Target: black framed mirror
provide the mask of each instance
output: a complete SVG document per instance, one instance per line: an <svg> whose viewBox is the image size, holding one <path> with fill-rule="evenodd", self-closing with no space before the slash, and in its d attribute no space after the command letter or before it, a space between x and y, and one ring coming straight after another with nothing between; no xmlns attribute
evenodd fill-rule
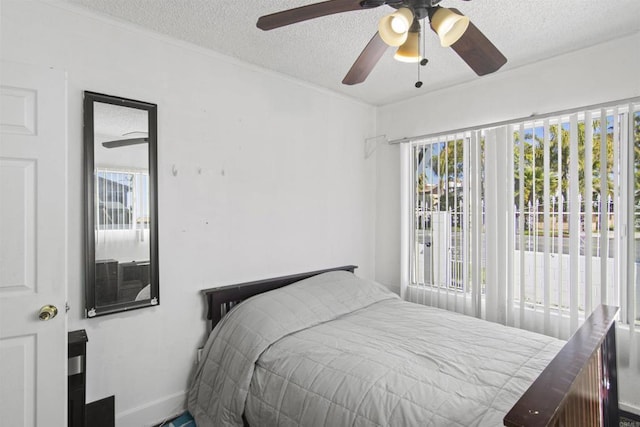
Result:
<svg viewBox="0 0 640 427"><path fill-rule="evenodd" d="M140 101L85 91L84 102L85 268L86 317L91 317L159 305L157 190L157 105Z"/></svg>

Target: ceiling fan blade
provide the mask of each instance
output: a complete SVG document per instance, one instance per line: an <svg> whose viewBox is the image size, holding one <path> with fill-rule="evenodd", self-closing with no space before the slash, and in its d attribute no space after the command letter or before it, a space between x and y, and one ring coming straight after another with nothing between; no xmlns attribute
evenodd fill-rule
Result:
<svg viewBox="0 0 640 427"><path fill-rule="evenodd" d="M124 139L103 142L102 145L106 148L115 148L132 145L148 143L148 138L132 138L128 139Z"/></svg>
<svg viewBox="0 0 640 427"><path fill-rule="evenodd" d="M260 17L257 22L257 27L263 30L269 30L311 19L328 15L344 12L363 9L361 5L361 0L330 0L322 2L278 12Z"/></svg>
<svg viewBox="0 0 640 427"><path fill-rule="evenodd" d="M376 33L363 50L343 80L342 83L346 85L352 85L362 83L368 76L374 67L388 48L388 46L376 31Z"/></svg>
<svg viewBox="0 0 640 427"><path fill-rule="evenodd" d="M486 36L470 21L468 28L459 40L450 46L469 66L477 75L482 76L496 71L500 68L507 62L506 58ZM451 10L461 15L463 14L456 9L451 8Z"/></svg>

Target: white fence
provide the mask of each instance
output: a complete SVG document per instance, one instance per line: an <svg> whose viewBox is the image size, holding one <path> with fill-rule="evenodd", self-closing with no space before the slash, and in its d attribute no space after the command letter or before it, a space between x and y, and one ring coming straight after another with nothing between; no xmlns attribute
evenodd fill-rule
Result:
<svg viewBox="0 0 640 427"><path fill-rule="evenodd" d="M549 258L545 261L543 210L530 208L523 213L525 234L521 237L518 232L521 214L516 209L514 237L515 245L513 271L520 273L520 245L524 251L524 261L525 305L531 309L544 303L544 282L545 270L550 272L550 307L568 307L570 299L570 264L568 226L570 212L549 212L548 247ZM426 286L452 292L470 292L464 274L465 253L462 230L456 225L465 223L461 220L462 214L445 211L433 211L428 213L428 222L421 217L416 223L428 226L416 229L413 283L419 286ZM613 203L608 200L604 214L599 210L601 204L596 200L591 215L591 221L587 220L587 213L580 212L581 225L578 282L585 283L587 259L591 264L591 301L601 301L601 254L603 247L607 246L607 272L616 272L614 264L616 247L614 240L614 233L610 231L600 232L600 225L604 223L613 228ZM635 281L640 280L640 235L636 238L635 271ZM619 301L619 290L615 285L615 279L607 287L608 301ZM592 223L591 240L591 256L585 253L585 231L588 223ZM514 300L520 301L520 282L514 277ZM584 309L585 289L578 287L580 308ZM558 208L554 199L549 207ZM606 221L601 221L600 215L606 215Z"/></svg>

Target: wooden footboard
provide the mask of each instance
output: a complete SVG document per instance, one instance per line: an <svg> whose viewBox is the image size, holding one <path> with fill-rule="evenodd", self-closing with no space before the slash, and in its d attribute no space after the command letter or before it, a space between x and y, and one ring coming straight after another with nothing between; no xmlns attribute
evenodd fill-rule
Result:
<svg viewBox="0 0 640 427"><path fill-rule="evenodd" d="M601 304L591 315L513 407L504 419L504 425L509 427L528 426L565 426L569 427L618 426L618 400L615 339L615 318L618 308Z"/></svg>

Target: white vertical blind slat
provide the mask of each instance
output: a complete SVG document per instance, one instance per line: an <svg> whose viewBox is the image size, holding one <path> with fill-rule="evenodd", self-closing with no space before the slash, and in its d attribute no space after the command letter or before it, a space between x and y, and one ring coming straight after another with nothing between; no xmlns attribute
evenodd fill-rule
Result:
<svg viewBox="0 0 640 427"><path fill-rule="evenodd" d="M507 240L507 212L503 207L510 204L507 195L508 188L505 186L508 180L507 175L507 169L506 165L509 161L506 156L498 156L497 159L495 191L496 196L495 201L500 208L496 210L495 220L496 242L495 251L496 261L495 265L496 271L496 282L494 288L496 295L497 317L497 322L506 325L507 323L507 304L509 304L507 286L507 270L504 264L505 254L506 248L504 244ZM508 127L504 126L495 130L495 143L498 152L507 153L507 139Z"/></svg>
<svg viewBox="0 0 640 427"><path fill-rule="evenodd" d="M608 259L609 255L608 218L608 198L609 194L608 177L608 150L606 110L601 108L600 113L600 130L599 134L600 138L600 204L599 230L600 234L600 278L601 282L600 297L600 302L607 305L609 300L607 287L608 279Z"/></svg>
<svg viewBox="0 0 640 427"><path fill-rule="evenodd" d="M551 296L551 267L550 244L551 240L550 229L550 179L551 175L550 170L550 141L549 120L545 119L543 123L543 218L543 244L544 248L543 269L544 273L543 282L544 308L544 330L545 334L551 334L551 318L550 314Z"/></svg>
<svg viewBox="0 0 640 427"><path fill-rule="evenodd" d="M518 131L519 139L519 166L518 176L519 200L518 209L519 213L518 224L520 267L517 283L519 283L519 306L520 310L519 323L519 328L525 328L525 323L526 279L525 252L525 219L524 221L525 211L524 205L525 203L524 191L525 183L525 164L524 123L520 123Z"/></svg>
<svg viewBox="0 0 640 427"><path fill-rule="evenodd" d="M500 151L497 146L496 129L490 129L485 134L485 193L484 197L485 201L485 226L487 236L493 236L486 239L486 268L485 272L486 278L485 291L486 319L492 321L498 321L498 307L497 290L499 278L498 276L499 266L497 261L499 258L497 233L498 235L497 189L498 181L497 172L498 166L496 162L498 156L494 154Z"/></svg>
<svg viewBox="0 0 640 427"><path fill-rule="evenodd" d="M613 276L616 284L620 284L625 283L623 274L624 270L623 257L619 256L622 245L622 235L623 229L622 225L625 200L621 196L620 186L624 178L624 171L621 170L621 164L625 164L621 160L620 132L619 113L617 107L611 112L612 120L613 146L614 155L613 170L613 202L614 210L613 214L615 227L614 232L614 267ZM626 288L621 290L617 285L613 290L613 301L620 306L620 316L623 320L626 316L625 295Z"/></svg>
<svg viewBox="0 0 640 427"><path fill-rule="evenodd" d="M538 206L538 197L536 183L537 178L536 173L536 130L535 123L531 123L531 168L532 172L531 187L531 197L529 203L529 209L532 209L529 215L529 231L530 243L527 249L529 252L534 254L532 261L533 266L532 273L533 296L532 300L533 304L533 312L537 311L540 299L539 290L539 284L537 270L538 259L537 255L538 251L538 237L537 228L539 207ZM536 317L534 312L534 319Z"/></svg>
<svg viewBox="0 0 640 427"><path fill-rule="evenodd" d="M514 269L515 247L515 212L512 194L512 190L514 187L514 131L512 126L507 126L507 144L505 153L506 155L506 168L507 174L506 179L507 185L507 189L510 189L506 202L506 208L508 215L506 223L507 229L507 252L506 257L507 263L506 268L507 272L506 276L507 298L507 325L511 326L515 325L514 313L515 291Z"/></svg>
<svg viewBox="0 0 640 427"><path fill-rule="evenodd" d="M429 282L431 286L436 286L435 280L436 276L434 271L437 266L433 259L437 254L434 247L435 239L433 230L435 207L434 203L431 201L429 208L429 213L431 222L431 226L428 230L428 241L431 243L429 260L430 264L430 271ZM431 140L427 150L429 170L433 170L434 166L433 162L434 160L434 154L433 147L438 142ZM433 292L429 292L429 305L434 305L434 297ZM430 194L432 195L434 190L437 188L439 195L439 186L437 187L432 187ZM439 185L439 183L430 183L432 184Z"/></svg>
<svg viewBox="0 0 640 427"><path fill-rule="evenodd" d="M413 198L413 202L410 207L411 216L413 225L412 230L413 235L419 233L415 230L420 230L419 223L420 219L414 214L420 202L419 186L417 185L420 171L419 155L415 155L420 151L420 147L418 146L413 148L414 154L412 157L411 173L414 193ZM416 302L416 287L419 287L422 281L418 270L419 266L417 263L413 263L413 267L411 272L412 280L418 286L409 288L409 300ZM419 254L419 240L416 235L412 240L411 256L414 258Z"/></svg>
<svg viewBox="0 0 640 427"><path fill-rule="evenodd" d="M420 175L422 175L423 181L423 189L418 188L417 181L416 184L416 190L419 194L419 204L413 208L418 210L423 214L418 219L419 236L416 237L415 250L418 257L422 253L423 264L426 261L426 256L424 252L426 249L425 244L427 231L425 227L427 212L425 197L426 197L425 189L428 184L427 171L427 161L425 148L427 144L423 143L418 147L419 153L422 157L422 161L417 163L418 165L416 181L419 180ZM425 295L426 284L428 280L426 276L425 266L423 265L421 270L415 271L419 278L417 281L419 285L415 290L416 294L415 296L416 302L420 302L425 303L426 296Z"/></svg>
<svg viewBox="0 0 640 427"><path fill-rule="evenodd" d="M628 312L626 321L630 327L630 332L633 336L635 329L635 324L637 317L637 307L636 282L638 278L635 275L635 220L634 216L635 186L635 160L634 113L634 108L633 104L629 104L627 108L628 113L626 114L627 124L626 134L627 144L627 161L625 169L628 174L628 178L626 182L628 206L626 214L628 227L626 252L627 258L627 310ZM635 356L637 360L637 353Z"/></svg>
<svg viewBox="0 0 640 427"><path fill-rule="evenodd" d="M416 282L412 276L412 268L415 259L415 255L412 251L414 236L413 222L415 200L412 200L413 194L413 186L415 182L415 169L412 167L415 150L415 146L407 144L408 145L400 145L399 153L400 173L408 179L401 179L400 190L400 206L401 212L400 225L401 229L400 238L400 267L401 297L411 301L408 297L409 291L413 288L412 284Z"/></svg>
<svg viewBox="0 0 640 427"><path fill-rule="evenodd" d="M437 234L432 231L432 253L431 251L433 261L432 265L433 269L434 284L436 289L436 306L441 307L440 293L442 284L441 281L442 274L441 267L441 261L442 255L441 251L434 250L435 247L442 247L443 243L441 240L442 233L438 230ZM441 179L438 183L438 192L439 196L438 201L439 206L443 201L443 184ZM434 216L432 219L432 229L438 223L438 228L441 225L439 216ZM446 149L446 143L444 144L445 148L443 148L443 143L438 143L440 150ZM440 162L438 159L438 172L440 176L442 173L439 166ZM448 245L443 247L448 248ZM439 215L439 212L435 213Z"/></svg>
<svg viewBox="0 0 640 427"><path fill-rule="evenodd" d="M460 255L462 241L457 241L456 245L451 247L456 251L452 256L450 267L451 271L451 278L455 287L452 289L454 298L454 310L459 313L459 307L457 295L457 287L459 282L458 271L458 258ZM458 144L458 137L454 141L454 151L453 155L454 159L453 166L454 164L453 180L454 190L454 216L455 214L454 223L456 227L460 226L458 212L459 214L458 184L457 178L458 178L457 168L458 162L458 154L457 150ZM457 233L457 229L453 231Z"/></svg>
<svg viewBox="0 0 640 427"><path fill-rule="evenodd" d="M471 159L472 173L470 177L472 184L471 206L472 222L473 220L471 237L472 255L471 264L472 262L472 299L473 315L479 318L481 317L481 268L482 232L482 214L481 185L480 178L482 175L480 157L480 138L479 132L472 132L471 137Z"/></svg>
<svg viewBox="0 0 640 427"><path fill-rule="evenodd" d="M579 264L580 246L580 227L579 178L578 161L579 157L578 142L578 121L576 113L570 116L569 131L569 201L570 205L569 212L569 241L570 251L569 274L570 282L569 286L570 332L572 333L578 329L579 313L578 306L579 302L578 289L578 284L580 283Z"/></svg>
<svg viewBox="0 0 640 427"><path fill-rule="evenodd" d="M471 231L471 211L472 201L470 195L471 194L470 181L467 177L471 177L471 135L466 135L463 140L463 192L462 196L463 206L463 224L462 233L464 245L463 248L463 259L462 270L463 302L462 312L468 315L467 302L467 296L470 292L470 267L469 263L471 251L470 233Z"/></svg>
<svg viewBox="0 0 640 427"><path fill-rule="evenodd" d="M625 201L621 209L624 209L620 215L623 219L623 244L625 247L618 253L627 253L628 257L621 257L624 261L623 265L625 270L623 277L625 300L625 316L621 318L633 328L635 321L635 293L636 277L635 279L633 260L635 253L634 240L635 228L633 220L634 182L634 174L633 174L635 155L634 151L633 120L633 106L629 105L627 113L619 113L620 123L620 143L621 151L625 153L621 157L624 161L624 167L621 171L623 177L629 177L621 180L621 198Z"/></svg>
<svg viewBox="0 0 640 427"><path fill-rule="evenodd" d="M585 313L591 313L593 309L592 297L593 293L592 274L593 250L592 231L593 217L592 219L593 196L593 128L592 112L587 112L585 116L584 125L585 132L584 145L584 223L584 234L585 238L584 251L585 272L584 277L584 304Z"/></svg>
<svg viewBox="0 0 640 427"><path fill-rule="evenodd" d="M563 175L562 166L564 160L562 154L563 141L562 126L562 120L560 119L557 125L557 140L558 145L557 152L557 173L558 179L557 202L558 211L557 216L558 225L557 229L558 267L557 290L558 306L558 314L560 320L564 313L564 283L563 279L564 255L564 246L563 242L564 228L564 199L562 191L562 179ZM562 320L557 323L557 337L568 337L569 334L564 334Z"/></svg>
<svg viewBox="0 0 640 427"><path fill-rule="evenodd" d="M415 213L420 205L420 190L418 184L419 177L421 172L418 152L421 150L420 146L414 147L415 153L412 157L412 162L411 169L413 188L413 202L410 207L412 221L413 223L412 232L416 235L412 240L413 245L411 249L413 257L418 256L419 252L420 238L422 231L420 231L420 218ZM421 277L418 264L414 264L411 274L415 283L420 287L422 285L423 277ZM412 287L410 297L412 301L417 302L417 290Z"/></svg>

